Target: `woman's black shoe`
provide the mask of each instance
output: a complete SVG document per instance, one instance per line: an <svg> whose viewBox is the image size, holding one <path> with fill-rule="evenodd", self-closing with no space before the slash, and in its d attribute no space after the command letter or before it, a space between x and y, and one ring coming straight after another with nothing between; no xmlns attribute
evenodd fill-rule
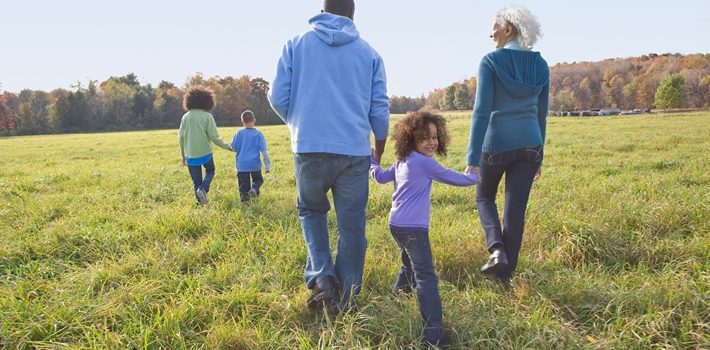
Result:
<svg viewBox="0 0 710 350"><path fill-rule="evenodd" d="M504 269L508 266L508 262L506 253L501 249L495 249L490 255L488 260L479 270L484 274L494 274Z"/></svg>

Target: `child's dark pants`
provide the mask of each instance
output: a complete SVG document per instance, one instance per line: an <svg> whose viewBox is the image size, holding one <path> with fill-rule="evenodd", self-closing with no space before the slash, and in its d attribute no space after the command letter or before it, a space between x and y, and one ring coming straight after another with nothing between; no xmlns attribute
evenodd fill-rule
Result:
<svg viewBox="0 0 710 350"><path fill-rule="evenodd" d="M407 291L415 287L421 314L424 324L424 338L431 343L436 343L443 337L442 320L442 308L440 296L438 289L438 278L435 272L428 230L423 228L402 228L390 226L391 232L400 249L403 264L401 268L394 287L396 293L399 290Z"/></svg>
<svg viewBox="0 0 710 350"><path fill-rule="evenodd" d="M262 176L261 171L256 171L252 172L238 172L237 175L239 187L240 197L242 201L249 201L249 191L253 188L257 195L261 194L260 193L260 188L264 181Z"/></svg>

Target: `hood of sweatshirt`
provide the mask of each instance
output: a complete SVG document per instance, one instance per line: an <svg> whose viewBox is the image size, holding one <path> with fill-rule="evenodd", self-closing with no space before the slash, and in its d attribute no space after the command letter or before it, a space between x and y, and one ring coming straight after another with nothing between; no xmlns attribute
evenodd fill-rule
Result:
<svg viewBox="0 0 710 350"><path fill-rule="evenodd" d="M518 97L526 97L540 94L541 90L549 80L549 71L546 63L539 52L503 49L499 49L487 56L488 62L494 70L496 75L505 89L511 96Z"/></svg>
<svg viewBox="0 0 710 350"><path fill-rule="evenodd" d="M335 15L330 13L322 13L313 17L308 21L317 35L322 41L331 46L339 46L347 44L355 40L359 37L359 33L356 28L353 21L347 17Z"/></svg>

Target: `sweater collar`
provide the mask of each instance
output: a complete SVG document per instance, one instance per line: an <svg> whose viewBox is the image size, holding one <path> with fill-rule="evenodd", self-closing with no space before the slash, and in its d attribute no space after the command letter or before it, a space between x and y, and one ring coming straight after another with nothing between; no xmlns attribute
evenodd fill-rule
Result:
<svg viewBox="0 0 710 350"><path fill-rule="evenodd" d="M518 50L525 51L529 51L521 46L517 40L514 40L507 42L504 46L505 49Z"/></svg>

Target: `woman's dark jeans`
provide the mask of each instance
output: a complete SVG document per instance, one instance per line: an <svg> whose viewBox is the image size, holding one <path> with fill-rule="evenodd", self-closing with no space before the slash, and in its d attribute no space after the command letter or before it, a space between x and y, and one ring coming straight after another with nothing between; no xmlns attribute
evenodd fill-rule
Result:
<svg viewBox="0 0 710 350"><path fill-rule="evenodd" d="M415 287L421 315L424 322L424 338L431 343L436 343L443 337L442 320L442 308L440 295L438 289L438 278L435 272L428 230L423 228L400 228L390 226L391 233L400 248L402 265L393 289L395 293L399 291L410 292Z"/></svg>
<svg viewBox="0 0 710 350"><path fill-rule="evenodd" d="M215 167L214 160L210 159L209 161L201 166L188 166L189 172L193 182L194 190L195 192L198 188L202 188L205 192L205 193L209 192L210 186L215 174ZM205 175L203 180L202 166L205 168Z"/></svg>
<svg viewBox="0 0 710 350"><path fill-rule="evenodd" d="M481 180L477 186L477 195L476 199L480 220L486 236L487 247L489 251L496 245L502 245L507 255L509 266L497 274L498 278L506 280L511 278L516 268L524 231L525 213L534 176L541 163L542 155L542 146L492 153L483 153L480 164L480 172ZM505 202L504 206L502 228L497 206L495 202L498 186L505 173Z"/></svg>

